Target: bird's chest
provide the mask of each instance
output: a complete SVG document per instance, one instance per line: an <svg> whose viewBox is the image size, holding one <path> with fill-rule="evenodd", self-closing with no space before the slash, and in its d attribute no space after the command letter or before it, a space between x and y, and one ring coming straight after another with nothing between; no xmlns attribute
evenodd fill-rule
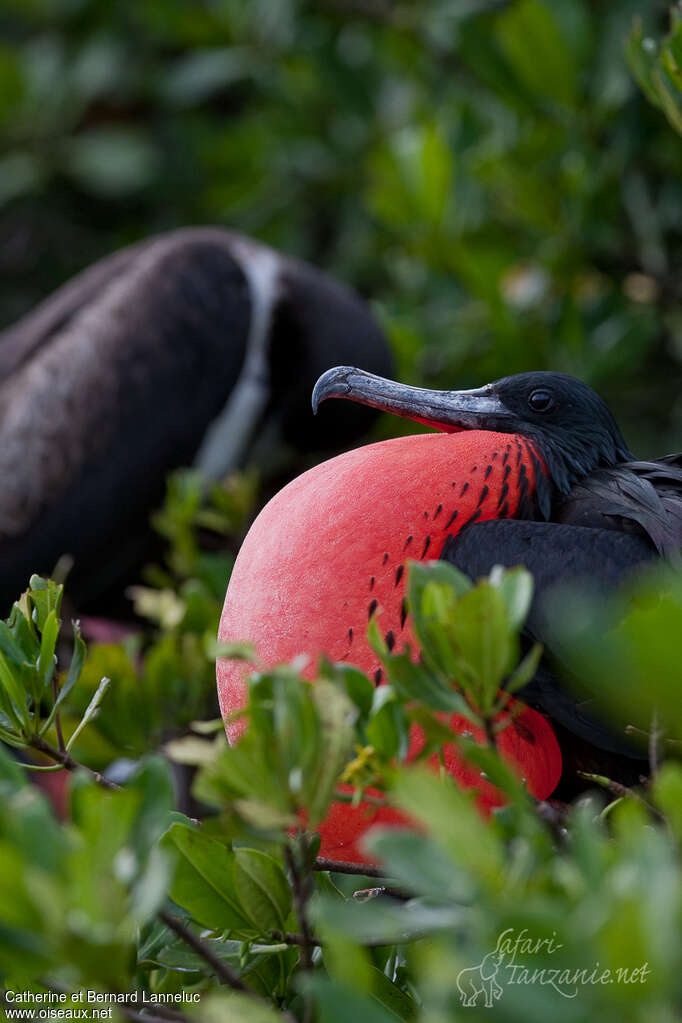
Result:
<svg viewBox="0 0 682 1023"><path fill-rule="evenodd" d="M533 455L526 441L513 435L474 431L455 434L424 434L360 448L326 462L298 478L275 497L256 520L240 552L228 590L221 627L222 640L251 640L265 665L286 661L303 654L309 658L305 673L313 678L319 654L357 666L380 682L380 665L366 638L368 621L375 617L389 646L396 649L413 640L405 599L405 585L409 559L423 561L439 557L447 537L473 522L515 516L530 500L534 487ZM228 662L221 675L221 695L236 683L241 668Z"/></svg>

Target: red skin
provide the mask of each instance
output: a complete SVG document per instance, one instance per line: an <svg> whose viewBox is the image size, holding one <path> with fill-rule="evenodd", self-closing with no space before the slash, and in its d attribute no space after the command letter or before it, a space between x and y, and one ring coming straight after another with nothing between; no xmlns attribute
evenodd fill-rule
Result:
<svg viewBox="0 0 682 1023"><path fill-rule="evenodd" d="M381 665L365 639L368 616L376 615L383 634L393 633L396 651L406 642L416 649L409 618L403 624L404 560L438 558L448 535L456 533L475 513L478 521L515 515L519 480L525 474L532 492L535 474L528 441L514 435L478 431L408 436L356 449L324 463L298 477L274 497L256 519L240 550L226 595L219 633L220 641L251 640L262 664L269 667L304 654L309 657L303 676L313 679L319 654L356 665L373 678ZM499 736L499 749L537 798L547 799L559 781L562 757L552 729L543 716L527 707ZM320 829L323 857L367 863L356 842L372 823L403 824L405 819L394 811L365 804L355 810L345 803L335 803ZM242 662L218 661L218 692L223 718L245 704L247 668ZM464 788L476 787L483 812L504 802L499 792L463 761L454 746L445 749L446 767ZM465 720L453 714L450 722L454 732L471 731L480 742L484 737ZM239 737L239 725L225 726L231 743ZM411 754L418 750L421 738L416 729L411 741Z"/></svg>

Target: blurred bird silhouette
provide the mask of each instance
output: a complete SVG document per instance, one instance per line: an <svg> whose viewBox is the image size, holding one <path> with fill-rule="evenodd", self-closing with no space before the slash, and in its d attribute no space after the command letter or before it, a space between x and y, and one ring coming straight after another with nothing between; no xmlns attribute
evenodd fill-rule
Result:
<svg viewBox="0 0 682 1023"><path fill-rule="evenodd" d="M62 554L74 558L68 591L78 607L106 593L139 565L148 547L150 513L161 500L167 473L178 466L195 465L208 481L221 479L272 443L284 443L297 452L325 451L363 435L373 414L362 407L350 418L337 410L312 428L309 394L320 373L333 362L357 361L374 372L387 372L392 364L386 339L359 296L312 267L228 230L194 227L154 237L110 255L75 277L20 321L0 334L0 604L5 611L25 586L31 572L50 573Z"/></svg>

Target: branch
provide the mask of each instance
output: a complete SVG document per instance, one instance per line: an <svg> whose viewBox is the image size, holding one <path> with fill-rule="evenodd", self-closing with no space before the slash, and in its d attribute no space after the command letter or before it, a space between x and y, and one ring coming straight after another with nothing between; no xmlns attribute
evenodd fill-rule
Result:
<svg viewBox="0 0 682 1023"><path fill-rule="evenodd" d="M52 746L39 736L33 735L26 740L28 746L48 756L54 761L65 769L72 772L79 770L83 771L87 774L99 785L110 790L120 791L121 787L103 775L74 760L66 750L61 750Z"/></svg>
<svg viewBox="0 0 682 1023"><path fill-rule="evenodd" d="M163 909L157 914L162 922L205 961L217 978L234 990L246 995L261 1004L270 1004L245 983L241 976L228 964L219 959L210 947L184 925L181 920ZM282 1018L289 1023L297 1023L294 1018L289 1012L282 1012Z"/></svg>
<svg viewBox="0 0 682 1023"><path fill-rule="evenodd" d="M326 871L343 874L382 878L386 876L385 871L378 866L353 862L343 861L338 861L321 857L317 857L314 862L312 869L315 871Z"/></svg>
<svg viewBox="0 0 682 1023"><path fill-rule="evenodd" d="M309 924L307 910L307 904L312 892L312 876L311 869L313 865L307 857L308 850L304 836L301 835L299 844L302 854L303 864L309 866L307 870L300 872L291 845L287 844L284 849L285 859L290 872L295 906L302 937L300 959L301 967L306 971L312 968L312 954L315 943ZM313 1016L313 1004L308 993L304 994L303 1023L311 1023Z"/></svg>
<svg viewBox="0 0 682 1023"><path fill-rule="evenodd" d="M307 903L310 893L309 877L301 876L291 848L288 844L285 848L285 858L290 872L295 905L303 938L301 958L301 963L304 969L310 969L312 965L312 955L313 939L307 917Z"/></svg>
<svg viewBox="0 0 682 1023"><path fill-rule="evenodd" d="M252 996L258 998L257 994L245 984L240 975L229 965L221 961L209 947L183 924L180 919L161 909L158 915L162 922L174 932L181 940L195 951L211 968L217 977L233 989Z"/></svg>
<svg viewBox="0 0 682 1023"><path fill-rule="evenodd" d="M659 764L658 747L661 734L658 728L658 718L657 711L654 709L652 714L649 738L648 752L650 772L652 780L657 773Z"/></svg>
<svg viewBox="0 0 682 1023"><path fill-rule="evenodd" d="M302 946L306 940L302 934L288 932L272 931L269 936L276 942L294 946ZM387 942L386 939L372 939L358 942L364 947L369 948L384 947L393 942ZM314 947L324 947L324 943L313 936L310 941Z"/></svg>
<svg viewBox="0 0 682 1023"><path fill-rule="evenodd" d="M57 737L59 749L62 753L66 751L66 748L63 736L59 712L56 712L54 719L55 729ZM53 698L56 704L59 695L56 674L52 679Z"/></svg>
<svg viewBox="0 0 682 1023"><path fill-rule="evenodd" d="M663 814L636 790L621 783L600 775L586 772L578 771L579 776L600 786L613 795L619 798L631 798L643 804L651 813L655 817L660 820L664 819Z"/></svg>
<svg viewBox="0 0 682 1023"><path fill-rule="evenodd" d="M189 1017L174 1010L168 1011L168 1006L152 1005L145 1005L145 1011L154 1017L167 1023L191 1023ZM149 1023L149 1016L141 1013L124 1003L118 1003L115 1007L117 1012L119 1012L133 1023Z"/></svg>

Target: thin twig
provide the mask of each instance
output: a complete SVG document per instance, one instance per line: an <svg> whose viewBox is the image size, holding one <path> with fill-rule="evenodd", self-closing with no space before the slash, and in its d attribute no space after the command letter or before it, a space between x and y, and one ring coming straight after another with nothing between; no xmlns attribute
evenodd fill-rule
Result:
<svg viewBox="0 0 682 1023"><path fill-rule="evenodd" d="M233 968L219 959L212 950L199 938L195 935L176 917L162 909L157 916L186 944L194 950L211 968L217 977L233 989L251 996L260 1000L256 992L248 986Z"/></svg>
<svg viewBox="0 0 682 1023"><path fill-rule="evenodd" d="M74 760L66 750L61 750L52 746L39 736L34 735L27 738L27 744L32 748L48 756L58 764L68 771L75 771L80 770L85 772L98 784L107 789L121 791L121 786L97 772Z"/></svg>
<svg viewBox="0 0 682 1023"><path fill-rule="evenodd" d="M301 934L289 932L272 931L269 936L276 942L294 946L302 946L305 940L304 936ZM386 942L386 939L371 939L369 940L359 940L359 944L366 948L370 948L383 947L392 942ZM314 947L324 947L324 943L317 938L313 937L309 940Z"/></svg>
<svg viewBox="0 0 682 1023"><path fill-rule="evenodd" d="M301 968L306 971L312 968L312 953L314 946L314 940L309 924L307 910L308 901L312 893L312 881L311 864L306 871L300 872L293 849L289 843L284 848L285 859L291 876L291 881L295 906L302 937L300 959ZM312 1023L313 1015L313 1004L309 993L304 993L303 1018L303 1023ZM300 836L300 847L304 864L307 862L305 836Z"/></svg>
<svg viewBox="0 0 682 1023"><path fill-rule="evenodd" d="M145 1005L145 1011L157 1019L166 1021L166 1023L190 1023L189 1017L174 1010L168 1012L168 1006L155 1005ZM133 1023L149 1023L149 1017L134 1009L125 1003L116 1003L115 1009Z"/></svg>
<svg viewBox="0 0 682 1023"><path fill-rule="evenodd" d="M213 971L218 979L222 981L234 990L248 996L258 1003L270 1007L270 1003L264 999L254 990L248 986L237 972L228 964L219 959L208 945L188 929L181 920L163 909L157 914L162 922L172 930L179 938L199 955ZM281 1011L281 1017L287 1023L296 1023L295 1019L288 1011Z"/></svg>
<svg viewBox="0 0 682 1023"><path fill-rule="evenodd" d="M60 752L65 753L66 749L62 731L59 712L57 711L54 718L54 723ZM56 676L53 676L52 681L53 699L57 701L59 693L57 680Z"/></svg>
<svg viewBox="0 0 682 1023"><path fill-rule="evenodd" d="M648 749L650 775L653 780L658 770L659 763L658 750L658 743L660 736L660 732L658 726L658 716L655 707L652 713Z"/></svg>
<svg viewBox="0 0 682 1023"><path fill-rule="evenodd" d="M353 862L332 860L322 857L317 857L313 864L312 870L317 871L326 871L343 874L381 878L386 877L385 871L378 866Z"/></svg>
<svg viewBox="0 0 682 1023"><path fill-rule="evenodd" d="M578 771L578 776L599 785L610 793L619 798L629 797L641 803L658 819L663 819L663 816L658 809L645 798L638 791L623 784L603 776L586 772Z"/></svg>
<svg viewBox="0 0 682 1023"><path fill-rule="evenodd" d="M290 872L295 905L301 931L304 940L301 945L301 964L304 969L310 969L312 965L312 957L311 952L313 943L312 936L307 917L307 902L310 895L310 889L309 878L302 877L291 848L288 844L285 848L285 858Z"/></svg>

